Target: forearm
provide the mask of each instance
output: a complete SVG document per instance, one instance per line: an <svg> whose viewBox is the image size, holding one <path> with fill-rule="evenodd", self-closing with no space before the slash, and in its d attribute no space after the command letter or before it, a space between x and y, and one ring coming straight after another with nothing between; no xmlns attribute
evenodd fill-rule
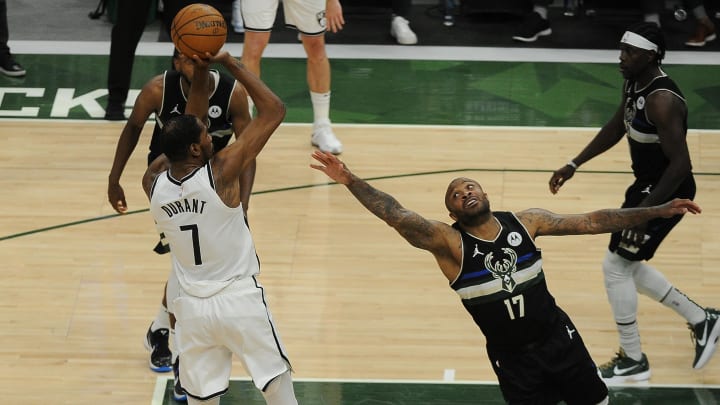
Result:
<svg viewBox="0 0 720 405"><path fill-rule="evenodd" d="M624 134L624 128L618 126L614 123L609 123L602 127L598 133L590 142L572 161L578 166L579 166L589 161L595 157L605 152L618 143Z"/></svg>
<svg viewBox="0 0 720 405"><path fill-rule="evenodd" d="M656 206L645 207L618 209L604 209L587 214L583 225L586 229L582 233L598 234L599 233L609 233L631 228L646 223L650 220L657 217L660 208Z"/></svg>
<svg viewBox="0 0 720 405"><path fill-rule="evenodd" d="M115 184L119 183L121 176L128 161L137 144L142 128L131 127L129 123L123 130L117 144L112 167L108 178L109 184Z"/></svg>
<svg viewBox="0 0 720 405"><path fill-rule="evenodd" d="M398 226L403 218L402 213L405 211L401 204L392 196L373 187L365 181L350 173L350 181L346 186L348 189L363 206L376 216L384 221L394 228Z"/></svg>

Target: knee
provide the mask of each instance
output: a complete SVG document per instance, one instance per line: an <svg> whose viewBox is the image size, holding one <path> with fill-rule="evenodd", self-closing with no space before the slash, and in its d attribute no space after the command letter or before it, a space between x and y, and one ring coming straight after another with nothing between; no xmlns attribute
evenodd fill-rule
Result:
<svg viewBox="0 0 720 405"><path fill-rule="evenodd" d="M623 281L633 277L634 262L628 260L613 252L608 251L604 259L602 266L604 277L606 287L614 283Z"/></svg>

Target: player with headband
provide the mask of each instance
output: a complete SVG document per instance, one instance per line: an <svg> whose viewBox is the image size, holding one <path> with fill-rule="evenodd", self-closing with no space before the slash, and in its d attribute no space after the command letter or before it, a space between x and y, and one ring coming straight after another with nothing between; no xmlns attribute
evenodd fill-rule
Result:
<svg viewBox="0 0 720 405"><path fill-rule="evenodd" d="M554 172L549 182L550 191L556 194L564 183L572 177L579 166L608 150L627 136L635 181L627 189L622 207L645 207L660 204L675 198L694 199L696 188L686 138L688 108L682 92L660 67L665 54L665 40L659 27L653 23L641 23L630 28L623 35L620 42L620 71L625 79L622 101L615 113L584 149L564 166ZM602 378L608 383L648 380L651 374L647 357L642 351L637 317L639 292L675 311L686 320L695 344L695 354L692 365L696 370L708 363L715 350L720 330L717 310L700 306L672 285L664 275L648 263L661 243L683 216L679 215L671 218L655 219L636 227L612 234L602 267L607 294L619 335L620 348L613 359L599 368ZM688 272L694 269L684 268L676 271Z"/></svg>

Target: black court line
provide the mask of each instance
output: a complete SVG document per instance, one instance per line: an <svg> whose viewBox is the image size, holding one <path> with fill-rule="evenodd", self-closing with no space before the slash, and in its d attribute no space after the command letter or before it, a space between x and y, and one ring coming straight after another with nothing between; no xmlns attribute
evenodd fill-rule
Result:
<svg viewBox="0 0 720 405"><path fill-rule="evenodd" d="M363 180L368 181L442 174L461 172L496 172L519 173L552 173L554 170L520 169L496 169L474 168L465 168L461 169L451 169L435 171L422 172L364 178ZM124 216L148 212L149 208L130 211L124 214L113 214L65 223L4 236L0 236L0 241L8 240L53 230ZM251 195L257 195L319 187L335 185L339 183L333 182L310 184L286 187L262 191L252 192ZM582 171L583 174L621 174L626 175L633 173L629 171ZM714 176L720 176L720 173L710 172L693 173L695 177Z"/></svg>

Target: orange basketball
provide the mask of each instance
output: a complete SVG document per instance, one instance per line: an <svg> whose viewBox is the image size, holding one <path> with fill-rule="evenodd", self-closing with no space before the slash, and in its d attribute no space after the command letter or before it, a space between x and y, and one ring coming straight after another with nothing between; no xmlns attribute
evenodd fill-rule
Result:
<svg viewBox="0 0 720 405"><path fill-rule="evenodd" d="M206 4L199 3L195 3L187 6L180 10L176 15L173 20L170 31L172 40L176 48L182 53L187 56L197 55L203 57L205 53L216 54L222 47L226 41L227 33L227 29L226 22L222 14L215 8Z"/></svg>

